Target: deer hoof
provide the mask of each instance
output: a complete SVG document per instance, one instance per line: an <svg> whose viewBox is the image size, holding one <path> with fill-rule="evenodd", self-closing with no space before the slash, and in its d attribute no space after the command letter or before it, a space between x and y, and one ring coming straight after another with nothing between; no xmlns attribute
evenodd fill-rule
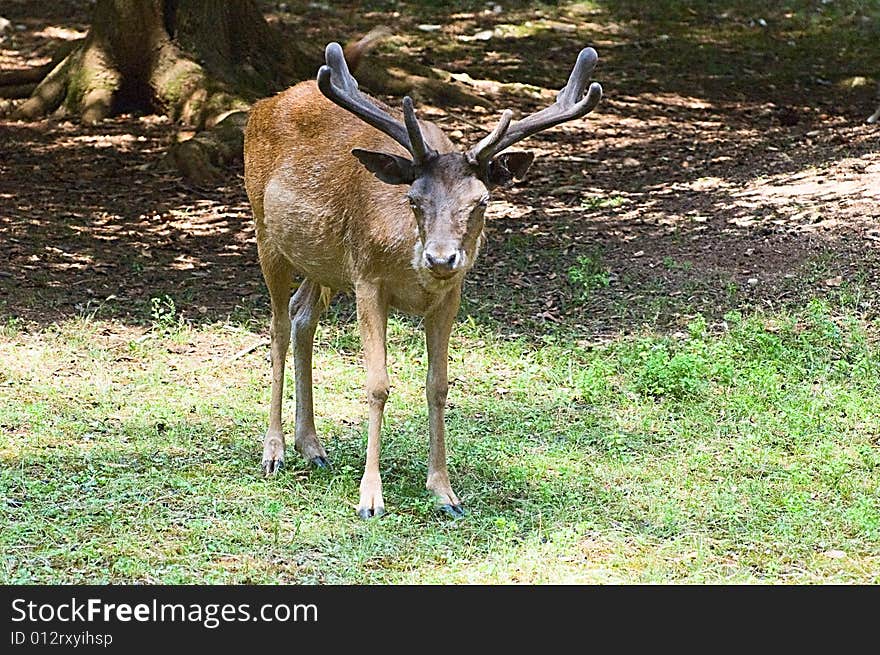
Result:
<svg viewBox="0 0 880 655"><path fill-rule="evenodd" d="M267 477L274 475L282 468L284 460L285 448L284 437L275 433L269 433L264 439L261 465L264 475Z"/></svg>
<svg viewBox="0 0 880 655"><path fill-rule="evenodd" d="M283 466L284 459L283 458L263 460L261 465L265 477L269 477L274 476Z"/></svg>
<svg viewBox="0 0 880 655"><path fill-rule="evenodd" d="M327 468L329 465L326 452L317 437L312 434L298 434L294 444L296 451L308 461L319 468Z"/></svg>
<svg viewBox="0 0 880 655"><path fill-rule="evenodd" d="M358 516L363 519L377 518L381 516L385 513L384 507L380 506L375 508L362 508L358 510Z"/></svg>
<svg viewBox="0 0 880 655"><path fill-rule="evenodd" d="M453 518L462 518L465 514L464 510L460 504L452 505L454 504L443 504L439 509L445 513Z"/></svg>
<svg viewBox="0 0 880 655"><path fill-rule="evenodd" d="M311 458L311 462L316 468L323 469L329 469L331 468L329 460L323 456L318 456Z"/></svg>

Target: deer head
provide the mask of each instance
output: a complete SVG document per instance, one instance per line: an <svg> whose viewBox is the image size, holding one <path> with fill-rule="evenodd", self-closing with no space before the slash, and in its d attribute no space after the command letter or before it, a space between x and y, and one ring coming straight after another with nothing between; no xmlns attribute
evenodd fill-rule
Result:
<svg viewBox="0 0 880 655"><path fill-rule="evenodd" d="M436 279L447 279L466 272L472 264L484 225L484 213L492 189L523 177L534 159L531 152L502 152L519 141L546 128L581 117L593 110L601 98L602 90L598 83L588 84L598 58L593 48L584 48L580 53L566 85L559 93L554 104L519 121L512 121L512 110L505 110L493 131L466 152L439 152L426 141L410 97L403 98L403 122L359 91L357 82L350 72L339 44L330 42L325 51L325 64L319 69L317 79L319 89L329 99L387 135L407 150L411 157L356 148L351 152L372 174L389 185L409 185L406 195L418 229L418 240L413 259L414 268L424 270Z"/></svg>

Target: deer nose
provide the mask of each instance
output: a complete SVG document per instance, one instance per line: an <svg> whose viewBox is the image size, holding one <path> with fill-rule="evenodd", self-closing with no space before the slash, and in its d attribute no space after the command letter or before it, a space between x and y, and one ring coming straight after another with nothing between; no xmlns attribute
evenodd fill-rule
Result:
<svg viewBox="0 0 880 655"><path fill-rule="evenodd" d="M453 250L452 252L434 252L426 251L424 256L427 267L434 273L450 273L454 271L460 259L457 251Z"/></svg>

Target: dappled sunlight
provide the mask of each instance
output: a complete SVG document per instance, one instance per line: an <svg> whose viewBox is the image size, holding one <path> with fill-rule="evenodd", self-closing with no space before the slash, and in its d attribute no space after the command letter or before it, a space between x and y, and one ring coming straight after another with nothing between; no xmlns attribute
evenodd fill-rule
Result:
<svg viewBox="0 0 880 655"><path fill-rule="evenodd" d="M184 186L156 157L167 146L167 124L147 118L121 117L89 129L65 123L42 122L37 129L7 123L4 150L16 154L16 174L40 178L42 182L18 186L13 193L6 193L8 210L0 214L0 236L8 245L9 260L0 264L0 273L17 278L16 288L0 287L0 299L10 311L44 323L69 312L66 308L92 298L114 297L118 304L147 303L150 296L191 287L193 296L210 271L213 286L227 287L244 277L248 280L236 293L224 292L222 302L201 302L216 317L232 310L261 286L251 216L236 173L231 173L230 188L199 192ZM26 306L41 297L47 298L39 308Z"/></svg>
<svg viewBox="0 0 880 655"><path fill-rule="evenodd" d="M452 560L433 565L426 565L410 572L400 581L404 584L551 584L561 585L584 584L623 584L626 579L617 569L638 553L635 545L621 539L613 540L599 534L579 534L576 528L548 530L546 536L533 535L522 539L512 539L509 524L497 527L497 535L489 554L469 558L464 562Z"/></svg>
<svg viewBox="0 0 880 655"><path fill-rule="evenodd" d="M639 94L629 99L624 96L618 100L631 104L640 105L658 105L661 107L668 107L692 110L707 110L712 109L716 106L705 99L691 96L667 93L646 93Z"/></svg>
<svg viewBox="0 0 880 655"><path fill-rule="evenodd" d="M73 40L85 38L87 31L72 29L66 26L57 26L52 25L32 33L36 37L48 39Z"/></svg>
<svg viewBox="0 0 880 655"><path fill-rule="evenodd" d="M106 148L114 148L122 152L130 152L132 142L146 142L147 138L143 135L139 136L124 133L122 134L106 134L75 136L60 139L53 143L54 147L68 147L72 145L83 144L90 146L97 149Z"/></svg>
<svg viewBox="0 0 880 655"><path fill-rule="evenodd" d="M801 171L764 176L733 192L734 205L745 210L737 224L744 226L753 224L761 219L761 209L768 208L775 214L774 223L791 226L799 231L832 232L839 229L864 231L867 237L880 242L880 154L869 153L858 157L848 157L838 160L834 166L812 167ZM828 207L834 207L834 213L828 212Z"/></svg>

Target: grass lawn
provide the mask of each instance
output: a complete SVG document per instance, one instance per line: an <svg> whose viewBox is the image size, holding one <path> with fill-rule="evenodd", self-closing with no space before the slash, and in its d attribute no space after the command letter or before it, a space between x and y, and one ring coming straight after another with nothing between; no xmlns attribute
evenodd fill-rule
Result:
<svg viewBox="0 0 880 655"><path fill-rule="evenodd" d="M427 447L423 344L417 323L399 318L390 322L390 367L393 385L384 434L382 470L388 514L377 521L360 521L354 512L366 438L366 409L356 327L347 310L336 308L318 330L315 362L317 424L334 466L329 472L312 470L292 452L282 475L268 481L259 475L260 439L266 424L270 375L265 346L239 354L265 338L264 316L201 325L183 320L168 298L158 298L146 331L91 312L41 330L6 324L0 338L0 583L222 583L632 583L655 582L875 583L880 581L880 354L876 342L878 325L818 299L800 312L726 316L723 324L709 326L698 316L685 331L663 336L644 331L593 346L567 327L536 342L498 334L483 323L463 316L454 334L450 367L450 462L453 484L467 507L466 518L454 521L435 511L424 485ZM292 382L289 378L285 420L292 426Z"/></svg>

